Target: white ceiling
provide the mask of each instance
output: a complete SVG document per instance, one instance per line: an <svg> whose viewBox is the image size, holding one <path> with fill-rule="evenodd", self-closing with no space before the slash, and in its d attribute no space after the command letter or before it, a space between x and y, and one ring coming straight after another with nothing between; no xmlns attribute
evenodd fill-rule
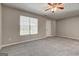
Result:
<svg viewBox="0 0 79 59"><path fill-rule="evenodd" d="M79 3L64 3L64 10L59 11L55 11L55 16L51 11L47 11L46 13L45 9L47 9L47 3L5 3L2 5L6 5L6 6L15 8L20 9L22 10L31 12L37 14L45 16L45 15L50 18L58 20L56 19L60 19L69 17L79 15Z"/></svg>

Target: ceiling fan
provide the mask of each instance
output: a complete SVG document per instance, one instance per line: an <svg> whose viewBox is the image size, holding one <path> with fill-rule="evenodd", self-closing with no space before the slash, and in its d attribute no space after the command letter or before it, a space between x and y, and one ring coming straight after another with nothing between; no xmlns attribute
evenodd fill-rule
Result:
<svg viewBox="0 0 79 59"><path fill-rule="evenodd" d="M49 10L53 12L51 13L53 13L58 10L63 10L64 8L64 4L62 3L48 3L48 8L44 11L49 11Z"/></svg>

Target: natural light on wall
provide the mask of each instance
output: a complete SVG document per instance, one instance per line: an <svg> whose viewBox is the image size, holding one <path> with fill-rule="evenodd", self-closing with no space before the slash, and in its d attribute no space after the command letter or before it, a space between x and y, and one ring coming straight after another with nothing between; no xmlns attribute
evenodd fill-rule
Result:
<svg viewBox="0 0 79 59"><path fill-rule="evenodd" d="M38 20L39 19L30 17L24 16L20 16L20 35L27 35L34 34L38 34Z"/></svg>

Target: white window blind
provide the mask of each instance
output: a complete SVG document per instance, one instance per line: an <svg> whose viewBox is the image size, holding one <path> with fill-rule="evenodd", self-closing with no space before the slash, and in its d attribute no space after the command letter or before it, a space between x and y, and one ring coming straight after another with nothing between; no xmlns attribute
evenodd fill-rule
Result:
<svg viewBox="0 0 79 59"><path fill-rule="evenodd" d="M34 18L31 18L30 21L30 30L31 28L30 33L33 34L37 34L38 32L38 20Z"/></svg>
<svg viewBox="0 0 79 59"><path fill-rule="evenodd" d="M28 17L24 16L20 16L20 35L26 35L33 34L37 34L38 32L38 19L36 18Z"/></svg>

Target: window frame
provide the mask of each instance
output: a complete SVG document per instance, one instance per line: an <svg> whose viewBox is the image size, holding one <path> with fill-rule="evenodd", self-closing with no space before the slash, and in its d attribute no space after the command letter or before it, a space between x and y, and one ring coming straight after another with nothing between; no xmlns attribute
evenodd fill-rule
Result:
<svg viewBox="0 0 79 59"><path fill-rule="evenodd" d="M20 36L30 35L34 35L38 34L38 23L38 18L31 17L22 15L20 15ZM29 18L29 26L28 24L29 28L28 34L27 34L23 33L25 34L21 33L22 30L21 29L22 24L21 26L21 17L24 17ZM36 27L37 30L36 31L37 33L33 34L32 32L31 34L31 27L32 29L31 25L30 21L31 23L31 19L36 19L37 21L36 20L37 25L36 23L37 29Z"/></svg>

